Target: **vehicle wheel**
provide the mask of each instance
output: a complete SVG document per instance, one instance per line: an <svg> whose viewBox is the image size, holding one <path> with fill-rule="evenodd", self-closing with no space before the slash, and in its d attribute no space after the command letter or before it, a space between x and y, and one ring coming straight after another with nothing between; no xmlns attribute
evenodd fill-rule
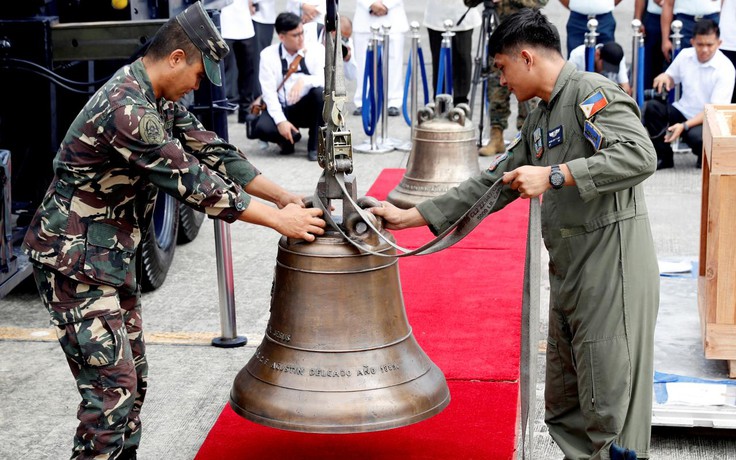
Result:
<svg viewBox="0 0 736 460"><path fill-rule="evenodd" d="M163 284L174 256L177 238L179 206L177 201L172 197L159 191L156 201L151 224L147 233L147 237L142 241L140 255L141 259L142 271L140 275L141 285L143 292L153 291Z"/></svg>
<svg viewBox="0 0 736 460"><path fill-rule="evenodd" d="M182 203L179 203L179 215L177 243L180 244L185 244L194 240L198 234L200 228L205 218L205 214L190 207Z"/></svg>

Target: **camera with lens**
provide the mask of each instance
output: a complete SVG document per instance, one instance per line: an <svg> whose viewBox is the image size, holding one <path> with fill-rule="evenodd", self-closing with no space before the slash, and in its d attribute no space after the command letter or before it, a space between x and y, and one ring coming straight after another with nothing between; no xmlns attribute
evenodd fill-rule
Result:
<svg viewBox="0 0 736 460"><path fill-rule="evenodd" d="M652 88L644 90L644 100L658 100L662 102L667 102L668 98L668 93L666 90L660 91L655 90L657 89Z"/></svg>

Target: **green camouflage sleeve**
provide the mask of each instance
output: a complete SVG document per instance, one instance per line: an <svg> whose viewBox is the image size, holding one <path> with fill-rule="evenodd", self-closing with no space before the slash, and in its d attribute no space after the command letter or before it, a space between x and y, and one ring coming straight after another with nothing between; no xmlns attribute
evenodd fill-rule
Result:
<svg viewBox="0 0 736 460"><path fill-rule="evenodd" d="M187 152L197 157L200 162L219 174L228 177L243 188L260 173L236 147L226 142L213 132L207 131L195 116L179 103L172 103L174 112L174 136L178 138Z"/></svg>
<svg viewBox="0 0 736 460"><path fill-rule="evenodd" d="M213 217L220 218L232 223L250 203L250 196L244 192L241 186L228 178L215 172L193 155L187 152L178 139L172 139L164 127L159 113L146 106L136 105L123 105L108 113L98 126L98 130L109 135L109 143L115 152L161 190ZM201 131L207 135L216 137L213 132ZM199 142L203 141L202 137L197 137ZM193 128L190 133L194 134Z"/></svg>

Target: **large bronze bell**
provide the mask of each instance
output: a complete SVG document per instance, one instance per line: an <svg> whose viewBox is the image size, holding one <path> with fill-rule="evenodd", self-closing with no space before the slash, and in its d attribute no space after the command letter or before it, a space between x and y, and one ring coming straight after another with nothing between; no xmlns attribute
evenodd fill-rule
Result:
<svg viewBox="0 0 736 460"><path fill-rule="evenodd" d="M453 108L451 95L441 94L436 97L434 104L429 104L417 112L417 125L414 130L412 148L407 164L406 172L400 182L389 194L387 200L397 206L405 209L413 207L427 199L441 195L468 178L480 173L474 129L469 118L470 109L465 103Z"/></svg>
<svg viewBox="0 0 736 460"><path fill-rule="evenodd" d="M420 421L438 413L450 403L449 391L443 374L421 349L414 337L405 312L396 258L373 255L359 251L333 228L311 243L284 238L280 240L272 292L271 313L264 339L251 359L235 378L229 403L235 412L248 420L271 427L304 432L333 433L366 432L394 428ZM367 236L365 224L353 214L342 219L351 238L365 238L378 253L394 254L396 250L373 235ZM385 238L393 239L390 233L380 229Z"/></svg>

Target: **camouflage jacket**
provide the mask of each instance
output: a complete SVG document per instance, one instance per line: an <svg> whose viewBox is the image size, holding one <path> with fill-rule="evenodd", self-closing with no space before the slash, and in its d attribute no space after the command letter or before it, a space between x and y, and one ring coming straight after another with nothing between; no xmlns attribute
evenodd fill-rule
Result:
<svg viewBox="0 0 736 460"><path fill-rule="evenodd" d="M32 260L51 267L64 275L88 284L135 285L135 267L130 264L141 238L141 230L146 229L152 214L157 190L161 189L179 200L213 217L233 222L250 203L250 197L242 189L259 173L234 146L227 144L214 133L205 130L199 121L181 105L164 99L157 100L142 60L122 68L92 96L71 125L53 162L55 176L24 238L24 249Z"/></svg>

